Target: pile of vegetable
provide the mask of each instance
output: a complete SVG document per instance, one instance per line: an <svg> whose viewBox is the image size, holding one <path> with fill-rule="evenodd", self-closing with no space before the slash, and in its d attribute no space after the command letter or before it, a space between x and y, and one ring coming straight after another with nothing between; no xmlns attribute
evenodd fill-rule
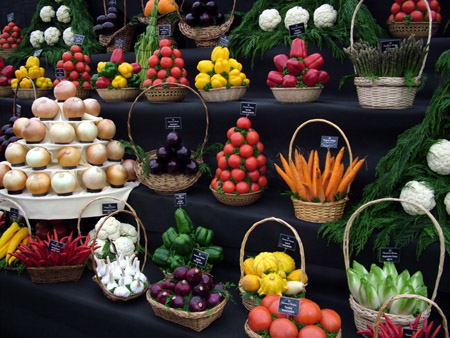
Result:
<svg viewBox="0 0 450 338"><path fill-rule="evenodd" d="M0 86L10 86L15 74L15 71L14 66L10 65L5 65L3 60L0 56Z"/></svg>
<svg viewBox="0 0 450 338"><path fill-rule="evenodd" d="M28 89L32 88L32 80L36 87L42 89L49 88L53 88L53 83L51 79L45 77L45 69L42 67L40 67L40 60L38 57L30 56L26 61L25 66L20 66L20 68L15 71L15 78L11 82L11 87L16 89L20 79L25 76L31 77L31 82L28 78L23 79L20 83L20 88Z"/></svg>
<svg viewBox="0 0 450 338"><path fill-rule="evenodd" d="M170 276L157 283L150 285L149 292L152 299L171 308L189 312L197 312L206 311L216 306L226 298L230 297L225 285L220 283L215 283L212 275L208 273L204 273L196 267L190 268L186 266L178 266Z"/></svg>
<svg viewBox="0 0 450 338"><path fill-rule="evenodd" d="M135 62L130 64L130 63L124 61L124 53L122 49L118 48L113 51L109 61L107 62L102 61L97 64L97 74L93 75L91 79L91 84L94 88L105 89L119 89L124 88L139 87L141 82L139 75L138 75L141 70L141 66Z"/></svg>
<svg viewBox="0 0 450 338"><path fill-rule="evenodd" d="M227 132L227 140L223 149L218 152L216 156L218 167L214 177L210 184L213 189L221 193L230 193L243 194L260 191L267 186L266 170L266 157L262 154L264 147L260 141L258 132L251 128L251 120L247 117L240 117L237 121L236 126L230 128Z"/></svg>
<svg viewBox="0 0 450 338"><path fill-rule="evenodd" d="M173 0L158 0L157 3L157 14L164 15L175 12L178 8L178 4ZM144 10L144 16L148 17L152 15L152 13L155 1L153 0L149 0L148 2L147 0Z"/></svg>
<svg viewBox="0 0 450 338"><path fill-rule="evenodd" d="M19 245L21 244L27 246L29 239L29 234L28 227L24 226L20 226L17 222L14 222L5 230L0 238L0 266L13 266L15 261L17 264L16 257L12 254L16 253L20 253ZM0 217L0 228L4 226L6 222L5 212L4 211Z"/></svg>
<svg viewBox="0 0 450 338"><path fill-rule="evenodd" d="M102 35L108 35L112 34L123 27L124 23L124 12L114 6L110 5L107 9L107 13L105 16L104 14L100 15L96 18L96 25L92 28L97 34Z"/></svg>
<svg viewBox="0 0 450 338"><path fill-rule="evenodd" d="M184 60L181 51L173 46L170 40L166 39L162 39L159 43L159 48L153 52L153 55L148 58L148 64L149 68L146 74L147 79L143 82L142 86L147 87L165 82L174 83L180 83L189 87L189 82L187 79L187 72L184 66Z"/></svg>
<svg viewBox="0 0 450 338"><path fill-rule="evenodd" d="M289 164L281 153L280 156L281 162L284 170L274 163L276 169L279 174L288 185L291 190L290 192L294 198L310 202L332 202L340 200L346 197L348 188L352 183L365 160L356 158L353 160L352 167L348 166L346 171L342 162L345 147L342 147L336 157L332 156L328 149L323 172L320 169L319 162L319 158L317 150L311 150L308 161L296 149L294 153L294 161L289 157Z"/></svg>
<svg viewBox="0 0 450 338"><path fill-rule="evenodd" d="M62 237L68 236L74 227L72 220L38 220L34 226L34 232L35 236L43 240L47 240L48 234L52 234L55 231L59 238L64 238Z"/></svg>
<svg viewBox="0 0 450 338"><path fill-rule="evenodd" d="M195 78L195 87L201 90L208 91L209 89L224 88L229 88L233 86L249 86L250 81L242 71L242 64L235 59L230 57L230 52L227 47L217 46L212 51L210 60L202 60L198 62L197 69L200 73Z"/></svg>
<svg viewBox="0 0 450 338"><path fill-rule="evenodd" d="M216 2L212 0L198 0L193 2L189 10L186 11L185 20L186 24L193 27L206 27L216 25L222 25L225 21L225 17L223 13L219 12L218 7Z"/></svg>
<svg viewBox="0 0 450 338"><path fill-rule="evenodd" d="M82 48L78 45L72 45L69 51L65 51L62 55L62 59L57 62L56 67L58 69L64 69L64 79L71 81L75 86L77 88L92 89L90 73L91 69L90 65L91 59L89 55L83 53ZM62 79L55 79L52 85L56 86Z"/></svg>
<svg viewBox="0 0 450 338"><path fill-rule="evenodd" d="M320 69L324 62L324 60L320 53L315 53L308 56L307 53L306 43L303 39L297 38L292 41L289 57L284 54L277 54L273 60L278 71L269 71L266 83L269 87L284 88L324 87L329 81L329 76L327 72Z"/></svg>
<svg viewBox="0 0 450 338"><path fill-rule="evenodd" d="M21 42L22 42L23 36L21 28L18 26L13 22L10 22L3 28L0 40L0 51L4 50L3 51L11 49L16 49Z"/></svg>
<svg viewBox="0 0 450 338"><path fill-rule="evenodd" d="M191 219L187 213L183 208L178 208L175 212L175 217L177 228L169 227L162 235L163 245L156 249L152 257L152 262L158 266L164 271L171 272L179 266L186 265L190 265L193 249L195 248L208 253L208 258L205 270L210 269L212 265L218 263L223 260L224 256L222 247L217 245L213 245L214 231L205 227L199 226L195 227Z"/></svg>
<svg viewBox="0 0 450 338"><path fill-rule="evenodd" d="M297 316L290 316L278 312L280 296L276 295L265 296L260 306L257 306L249 312L247 324L252 331L263 337L272 338L332 338L337 336L341 328L341 319L338 313L331 309L321 309L319 305L315 302L305 298L301 298Z"/></svg>
<svg viewBox="0 0 450 338"><path fill-rule="evenodd" d="M415 1L411 0L396 0L391 7L391 14L387 21L388 23L401 22L405 23L414 22L428 22L429 18L428 11L424 0ZM442 20L439 2L436 0L430 0L429 4L431 11L431 17L433 22L441 22Z"/></svg>
<svg viewBox="0 0 450 338"><path fill-rule="evenodd" d="M371 265L370 272L360 263L353 261L352 268L347 269L348 286L353 297L361 306L377 311L392 295L407 294L415 294L427 297L427 287L424 285L422 272L418 271L412 275L406 269L399 274L393 262L385 262L382 269L375 264ZM426 303L420 300L412 298L413 299L400 299L392 301L386 313L400 315L413 315L423 311L426 307Z"/></svg>

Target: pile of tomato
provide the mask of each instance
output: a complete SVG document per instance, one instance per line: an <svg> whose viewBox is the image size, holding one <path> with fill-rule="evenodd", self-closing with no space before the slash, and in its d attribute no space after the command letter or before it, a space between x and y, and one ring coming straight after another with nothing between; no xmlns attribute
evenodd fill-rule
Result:
<svg viewBox="0 0 450 338"><path fill-rule="evenodd" d="M388 23L395 22L423 22L421 21L429 22L429 16L425 2L425 0L395 0L391 7L391 14L388 19ZM438 0L430 0L429 4L431 12L432 22L441 22L442 18L440 13L441 9Z"/></svg>
<svg viewBox="0 0 450 338"><path fill-rule="evenodd" d="M299 311L297 316L289 316L278 312L280 296L276 295L269 295L262 299L261 305L254 308L249 312L247 324L252 331L264 337L277 338L325 338L337 335L341 328L341 319L338 313L331 309L321 309L317 303L305 298L300 299Z"/></svg>
<svg viewBox="0 0 450 338"><path fill-rule="evenodd" d="M90 83L91 79L90 73L91 69L90 64L91 60L89 55L83 54L81 47L78 45L74 45L70 47L70 51L67 51L62 54L62 59L57 62L56 68L64 69L64 78L70 81L75 84L76 88L80 88L91 89L92 87ZM54 87L60 82L60 79L54 79Z"/></svg>
<svg viewBox="0 0 450 338"><path fill-rule="evenodd" d="M247 117L240 117L237 121L236 126L230 128L227 132L227 141L221 151L217 153L216 157L218 165L215 176L211 182L211 186L214 190L225 193L236 193L243 194L260 191L267 186L266 170L266 157L262 154L264 147L260 140L258 132L251 128L251 120Z"/></svg>
<svg viewBox="0 0 450 338"><path fill-rule="evenodd" d="M23 35L21 29L13 22L9 22L8 25L7 25L3 28L2 33L0 36L0 49L6 50L9 49L16 49L21 42L23 38Z"/></svg>

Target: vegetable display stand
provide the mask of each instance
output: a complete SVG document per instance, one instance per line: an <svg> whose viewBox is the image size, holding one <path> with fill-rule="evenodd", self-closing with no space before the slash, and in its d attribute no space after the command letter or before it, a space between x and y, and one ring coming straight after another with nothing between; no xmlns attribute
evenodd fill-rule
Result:
<svg viewBox="0 0 450 338"><path fill-rule="evenodd" d="M145 96L147 100L153 103L161 103L180 102L184 100L188 92L188 89L181 87L173 87L163 88L159 87L154 87L150 90L145 92Z"/></svg>
<svg viewBox="0 0 450 338"><path fill-rule="evenodd" d="M146 297L152 308L156 316L199 332L207 328L213 322L220 317L228 300L225 297L219 304L212 308L205 311L195 312L190 312L174 309L158 302L152 298L149 292L147 292Z"/></svg>
<svg viewBox="0 0 450 338"><path fill-rule="evenodd" d="M316 101L319 97L322 91L322 87L307 87L303 88L271 88L273 94L276 100L281 103L308 103Z"/></svg>
<svg viewBox="0 0 450 338"><path fill-rule="evenodd" d="M340 219L342 218L348 197L342 199L334 202L309 202L298 199L291 196L292 201L296 218L306 221L316 223L323 223ZM338 130L345 142L348 150L349 158L349 168L352 168L353 157L350 144L345 134L336 124L324 119L311 119L301 124L294 133L291 139L289 147L289 158L292 158L293 144L298 132L304 127L309 124L318 122L327 124ZM350 184L347 189L347 193L349 192Z"/></svg>
<svg viewBox="0 0 450 338"><path fill-rule="evenodd" d="M257 333L250 329L249 325L248 324L248 320L246 320L244 327L245 332L249 337L254 338L261 338L263 337L257 334ZM336 336L336 338L342 338L342 330L340 330Z"/></svg>
<svg viewBox="0 0 450 338"><path fill-rule="evenodd" d="M15 96L16 96L20 99L35 99L39 97L46 96L47 96L51 93L51 89L48 89L36 88L34 83L32 79L27 76L25 76L21 78L17 84L17 88L15 90ZM20 88L20 82L25 78L26 78L30 80L32 84L32 88Z"/></svg>
<svg viewBox="0 0 450 338"><path fill-rule="evenodd" d="M233 86L229 88L212 88L207 91L203 90L199 90L201 95L206 102L223 102L240 100L244 95L246 91L247 87L243 86Z"/></svg>
<svg viewBox="0 0 450 338"><path fill-rule="evenodd" d="M131 88L109 89L101 89L97 88L96 90L101 99L105 101L106 102L119 102L132 101L137 97L135 96L139 95L140 89L136 88Z"/></svg>
<svg viewBox="0 0 450 338"><path fill-rule="evenodd" d="M131 23L127 25L126 21L127 19L127 9L126 0L124 0L124 26L112 34L108 35L102 35L104 34L99 35L99 41L102 46L106 47L107 53L111 53L114 49L119 48L125 52L129 52L132 44L134 35L136 28L137 24L131 24ZM106 1L103 0L103 3L105 15L107 15ZM120 39L124 42L116 45L116 39Z"/></svg>
<svg viewBox="0 0 450 338"><path fill-rule="evenodd" d="M11 86L0 86L0 97L9 97L13 94L13 90Z"/></svg>
<svg viewBox="0 0 450 338"><path fill-rule="evenodd" d="M429 33L429 26L430 26L429 22L413 22L409 22L410 23L396 22L388 23L387 25L390 33L392 37L399 38L406 38L414 34L416 38L426 38ZM440 22L432 22L432 30L431 35L435 35L440 27Z"/></svg>
<svg viewBox="0 0 450 338"><path fill-rule="evenodd" d="M396 198L384 198L368 202L357 209L351 216L347 223L344 234L343 243L343 252L346 271L350 268L349 246L350 230L355 219L363 210L370 206L384 202L397 202L410 204L425 213L433 224L438 234L440 243L440 255L437 275L431 298L430 298L433 302L436 297L440 280L443 271L445 252L445 243L443 233L440 225L431 213L420 205L409 201ZM377 311L368 308L358 303L350 293L349 303L354 313L355 326L359 330L365 330L368 325L372 325L375 321L377 317ZM414 317L411 315L406 315L388 314L393 323L403 327L408 327L409 323L414 321ZM420 325L422 325L424 321L430 314L430 305L422 314L420 321ZM380 319L384 322L386 320Z"/></svg>
<svg viewBox="0 0 450 338"><path fill-rule="evenodd" d="M140 232L139 229L142 230L143 235L144 239L144 255L143 262L141 266L140 272L143 273L145 266L147 258L147 236L145 228L142 222L133 209L131 208L132 211L126 210L117 210L109 214L105 217L97 230L93 240L94 244L97 239L97 235L103 226L109 218L114 216L120 213L125 213L130 215L134 217L137 224L138 236L138 244L139 242L139 236ZM148 290L145 288L140 292L136 294L133 294L127 297L120 297L109 291L103 284L97 272L95 259L92 260L93 266L93 270L95 274L94 280L98 285L101 289L107 298L113 301L128 301L137 298L142 295ZM91 255L94 256L94 245L91 248Z"/></svg>
<svg viewBox="0 0 450 338"><path fill-rule="evenodd" d="M236 0L234 0L233 5L229 19L221 25L217 25L199 28L193 27L187 24L182 17L178 8L177 10L180 20L178 24L179 26L180 32L188 38L195 40L196 46L199 48L207 48L214 47L217 45L220 35L225 34L229 31L234 19L234 13L236 2ZM183 0L180 8L182 8L185 0Z"/></svg>
<svg viewBox="0 0 450 338"><path fill-rule="evenodd" d="M128 134L131 145L136 156L135 169L136 174L140 182L157 193L163 195L172 195L176 193L184 191L196 183L202 174L200 170L193 174L177 173L169 173L155 174L149 173L146 177L143 169L144 161L138 156L138 152L131 133L131 116L134 108L138 100L149 91L157 86L170 85L167 83L160 84L151 86L143 91L137 96L130 108L127 122ZM204 139L199 153L199 157L195 160L199 163L203 162L202 157L208 136L209 122L209 118L208 109L204 101L198 93L190 87L182 84L174 84L177 86L189 90L199 98L205 110L206 124ZM156 158L156 150L152 150L146 153L146 154L150 160Z"/></svg>
<svg viewBox="0 0 450 338"><path fill-rule="evenodd" d="M240 195L229 193L220 193L218 192L210 186L210 190L211 190L215 198L220 202L226 205L233 206L245 206L250 205L256 202L261 196L263 192L262 190L255 192L243 194L238 194Z"/></svg>
<svg viewBox="0 0 450 338"><path fill-rule="evenodd" d="M423 59L422 65L417 76L413 79L414 83L412 86L408 86L404 77L378 77L374 79L369 77L359 77L357 73L355 65L354 66L355 74L354 83L356 87L360 106L364 108L379 109L404 109L411 108L413 104L418 86L420 85L423 72L427 58L432 32L432 23L430 20L429 25L428 37L426 45L427 51ZM350 50L354 49L354 28L356 15L364 0L360 0L354 11L351 23L350 38ZM430 10L427 0L425 1L429 14Z"/></svg>
<svg viewBox="0 0 450 338"><path fill-rule="evenodd" d="M239 261L240 269L240 274L239 289L242 295L245 291L241 285L241 281L244 276L244 256L246 244L250 235L255 228L264 223L269 222L276 222L286 227L291 230L294 235L298 245L301 265L300 264L301 274L301 282L307 286L306 282L305 261L305 257L303 244L295 228L285 221L281 219L273 217L269 217L261 220L253 224L246 233L241 244ZM254 300L252 295L249 297L242 297L242 303L245 308L250 311L252 309L257 305Z"/></svg>

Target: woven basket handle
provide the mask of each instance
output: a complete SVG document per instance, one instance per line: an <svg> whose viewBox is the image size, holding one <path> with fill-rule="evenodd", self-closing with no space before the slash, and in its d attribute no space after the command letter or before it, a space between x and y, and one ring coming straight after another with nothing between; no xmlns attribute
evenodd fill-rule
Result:
<svg viewBox="0 0 450 338"><path fill-rule="evenodd" d="M128 129L128 136L132 147L135 154L136 158L138 158L138 154L137 149L131 134L131 116L134 108L136 104L139 100L146 92L151 90L157 87L161 87L165 85L175 85L178 87L186 88L196 95L200 100L205 110L206 124L205 133L202 145L200 151L200 159L202 157L207 140L208 136L209 124L209 116L208 109L204 100L198 93L189 86L184 85L179 83L164 83L159 84L150 86L141 92L135 99L130 108L128 115L127 125Z"/></svg>
<svg viewBox="0 0 450 338"><path fill-rule="evenodd" d="M16 111L17 93L20 88L20 84L23 79L26 78L31 82L33 90L34 98L35 101L37 98L37 94L35 85L32 79L28 76L22 76L24 77L20 78L17 84L16 90L14 91L13 108L13 116L16 116Z"/></svg>
<svg viewBox="0 0 450 338"><path fill-rule="evenodd" d="M429 18L428 31L427 46L427 50L423 60L423 62L420 70L418 76L420 78L424 70L428 54L431 39L432 33L432 23L431 10L429 6L428 0L424 0L424 1L426 5ZM360 0L354 11L351 22L350 33L350 48L353 49L354 41L354 28L356 17L357 14L364 1L365 0ZM354 66L355 73L356 75L356 69Z"/></svg>
<svg viewBox="0 0 450 338"><path fill-rule="evenodd" d="M177 8L177 13L181 22L184 22L183 18L180 12L180 11L184 4L185 0L182 0L182 1L181 5ZM234 13L236 4L236 0L233 1L232 11L231 9L230 19L233 18Z"/></svg>
<svg viewBox="0 0 450 338"><path fill-rule="evenodd" d="M441 227L433 215L427 210L422 206L416 203L401 199L397 198L381 198L381 199L370 201L358 208L351 216L347 223L344 234L343 245L343 251L346 271L350 268L349 247L349 238L350 230L355 219L358 215L360 213L369 206L383 202L390 201L406 203L410 204L424 212L431 220L437 232L439 237L440 247L440 256L437 275L435 283L433 292L431 298L434 302L438 290L439 284L443 270L445 253L445 242L443 233Z"/></svg>
<svg viewBox="0 0 450 338"><path fill-rule="evenodd" d="M32 233L31 224L30 226L29 220L23 208L15 201L11 199L5 198L0 198L0 205L3 201L4 202L10 203L16 207L23 216L29 232L30 235Z"/></svg>
<svg viewBox="0 0 450 338"><path fill-rule="evenodd" d="M244 275L244 264L243 266L244 258L244 253L246 244L249 236L254 229L260 225L267 222L274 221L285 226L290 229L293 233L297 241L299 249L301 264L301 271L302 269L301 278L301 282L305 284L305 279L306 275L305 268L305 257L303 244L297 232L294 227L293 227L288 223L281 219L273 217L269 217L259 221L253 224L246 233L242 242L240 250L240 266L241 280Z"/></svg>
<svg viewBox="0 0 450 338"><path fill-rule="evenodd" d="M127 13L127 9L126 0L124 0L124 28L126 25ZM106 0L103 0L103 4L105 15L107 15L107 13Z"/></svg>
<svg viewBox="0 0 450 338"><path fill-rule="evenodd" d="M447 321L445 316L443 312L439 306L433 301L425 297L419 295L411 294L403 294L399 295L395 295L390 297L381 307L378 312L378 314L374 323L374 333L373 338L378 338L379 325L383 314L391 302L398 299L417 299L428 303L430 307L433 306L436 308L442 318L442 326L444 330L445 338L449 337Z"/></svg>

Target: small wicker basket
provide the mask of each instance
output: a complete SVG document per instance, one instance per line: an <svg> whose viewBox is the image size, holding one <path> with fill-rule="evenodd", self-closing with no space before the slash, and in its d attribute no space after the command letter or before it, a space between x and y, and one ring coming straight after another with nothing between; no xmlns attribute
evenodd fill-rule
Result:
<svg viewBox="0 0 450 338"><path fill-rule="evenodd" d="M178 24L181 33L187 37L194 40L198 48L207 48L214 47L217 45L220 35L226 34L229 30L234 19L234 13L236 2L236 0L234 0L233 5L229 19L221 25L217 25L199 28L193 27L187 24L182 17L179 9L177 10L180 20ZM183 0L180 8L182 8L185 0Z"/></svg>
<svg viewBox="0 0 450 338"><path fill-rule="evenodd" d="M7 59L13 54L14 50L15 49L4 49L0 50L0 57L3 59Z"/></svg>
<svg viewBox="0 0 450 338"><path fill-rule="evenodd" d="M281 103L308 103L316 101L319 97L322 91L322 87L308 87L304 88L271 88L273 94L276 100Z"/></svg>
<svg viewBox="0 0 450 338"><path fill-rule="evenodd" d="M291 197L293 204L295 215L297 218L305 221L316 223L323 223L336 220L341 219L343 215L346 203L348 200L347 196L341 200L334 202L317 203L304 201ZM299 131L308 124L318 122L328 124L338 130L342 137L343 137L347 147L349 156L349 162L350 170L352 167L353 157L350 144L345 134L336 124L324 119L311 119L301 124L294 133L290 141L288 158L292 158L293 144L296 137ZM349 185L347 192L347 194L350 188Z"/></svg>
<svg viewBox="0 0 450 338"><path fill-rule="evenodd" d="M79 88L77 88L75 96L79 98L85 100L83 99L91 98L92 96L93 89Z"/></svg>
<svg viewBox="0 0 450 338"><path fill-rule="evenodd" d="M379 203L391 201L395 202L408 203L423 211L430 219L434 226L438 234L440 243L440 257L438 267L438 271L431 299L433 302L436 297L441 276L443 271L445 252L445 241L441 227L437 221L431 213L420 205L409 201L396 198L384 198L368 202L357 209L351 216L347 223L344 234L343 243L343 252L346 272L350 267L349 244L350 234L350 230L355 219L362 211L368 207ZM368 325L372 325L376 320L378 312L365 307L357 303L350 293L349 303L354 313L354 319L357 330L365 330ZM399 315L389 314L389 317L394 324L404 327L408 327L409 323L414 321L414 317L411 315ZM420 325L422 325L424 321L430 314L430 305L422 314L420 321ZM385 322L384 317L381 321Z"/></svg>
<svg viewBox="0 0 450 338"><path fill-rule="evenodd" d="M180 102L184 100L188 92L187 88L178 87L160 88L156 87L151 90L145 92L145 96L147 100L153 103L161 103Z"/></svg>
<svg viewBox="0 0 450 338"><path fill-rule="evenodd" d="M222 313L227 302L226 298L216 306L205 311L197 312L190 312L173 309L159 303L151 297L149 292L147 292L146 297L152 308L156 316L199 332L203 331L206 328L222 315Z"/></svg>
<svg viewBox="0 0 450 338"><path fill-rule="evenodd" d="M248 324L248 320L246 320L244 327L246 333L249 337L254 338L261 338L263 337L257 334L257 333L250 329L249 325ZM336 336L336 338L342 338L342 330L340 330Z"/></svg>
<svg viewBox="0 0 450 338"><path fill-rule="evenodd" d="M273 221L285 226L292 231L298 244L301 264L300 268L302 272L301 277L301 281L307 286L305 282L306 277L305 266L305 257L303 244L295 228L285 221L281 219L273 217L269 217L261 220L253 224L246 233L241 244L239 261L240 269L240 274L239 289L242 295L245 291L241 286L241 281L244 276L244 259L245 247L249 236L254 229L260 225L264 223ZM252 296L250 297L242 297L242 302L245 308L249 311L256 306L256 304Z"/></svg>
<svg viewBox="0 0 450 338"><path fill-rule="evenodd" d="M147 176L144 175L143 167L143 163L139 158L136 146L131 133L131 115L136 104L140 97L157 86L170 85L167 83L160 84L151 86L143 91L138 95L131 106L129 111L127 123L129 140L136 156L135 169L136 174L140 182L161 195L172 195L176 193L184 191L196 183L201 175L201 170L194 174L186 174L182 173L174 174L165 173L156 175L151 173ZM206 123L205 133L202 145L200 151L200 156L196 159L199 163L203 162L202 157L208 136L209 122L209 118L208 109L202 97L194 90L190 87L182 84L177 84L175 85L189 90L197 96L205 109ZM152 150L146 153L150 159L156 158L156 150Z"/></svg>
<svg viewBox="0 0 450 338"><path fill-rule="evenodd" d="M210 186L210 189L216 199L220 202L226 205L233 206L245 206L250 205L256 202L261 196L263 192L262 190L255 192L244 194L240 194L220 193L215 190Z"/></svg>
<svg viewBox="0 0 450 338"><path fill-rule="evenodd" d="M30 77L26 76L25 76L18 80L17 87L15 90L15 98L16 96L20 99L32 99L36 100L36 98L49 95L51 91L51 89L46 89L36 88L36 86L34 82ZM32 87L33 88L20 88L20 85L21 81L25 78L31 81Z"/></svg>
<svg viewBox="0 0 450 338"><path fill-rule="evenodd" d="M411 22L407 23L399 22L394 22L392 23L388 23L388 28L391 35L396 38L407 38L411 35L415 35L416 38L426 38L429 33L429 22ZM432 22L432 31L431 36L435 35L438 30L440 26L440 22Z"/></svg>
<svg viewBox="0 0 450 338"><path fill-rule="evenodd" d="M0 86L0 97L9 97L13 94L13 90L11 86Z"/></svg>
<svg viewBox="0 0 450 338"><path fill-rule="evenodd" d="M132 101L137 97L135 96L139 95L140 89L138 88L131 88L109 89L101 89L97 88L96 90L101 99L102 99L106 102L125 102Z"/></svg>
<svg viewBox="0 0 450 338"><path fill-rule="evenodd" d="M209 89L208 91L200 90L199 91L201 95L206 102L223 102L240 100L244 95L248 87L242 86L233 86L229 88L219 88Z"/></svg>

